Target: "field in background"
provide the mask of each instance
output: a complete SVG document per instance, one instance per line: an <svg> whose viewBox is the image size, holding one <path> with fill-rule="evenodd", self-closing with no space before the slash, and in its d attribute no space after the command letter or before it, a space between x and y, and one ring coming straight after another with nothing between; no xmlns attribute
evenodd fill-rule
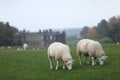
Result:
<svg viewBox="0 0 120 80"><path fill-rule="evenodd" d="M73 69L69 71L67 69L63 70L62 68L62 64L60 62L60 65L58 71L55 70L55 61L54 64L54 69L52 70L49 69L49 62L47 56L47 50L35 50L21 51L17 51L13 49L8 50L0 50L0 80L119 80L120 78L120 45L112 44L104 44L103 47L108 57L105 63L106 64L102 66L101 67L97 61L97 65L93 66L91 65L87 65L85 62L84 56L82 59L83 60L83 64L81 67L79 64L78 58L76 54L76 50L75 48L71 48L71 53L74 59L76 60L73 65Z"/></svg>
<svg viewBox="0 0 120 80"><path fill-rule="evenodd" d="M70 46L68 47L76 47L78 40L74 40L72 41L67 41L66 44Z"/></svg>

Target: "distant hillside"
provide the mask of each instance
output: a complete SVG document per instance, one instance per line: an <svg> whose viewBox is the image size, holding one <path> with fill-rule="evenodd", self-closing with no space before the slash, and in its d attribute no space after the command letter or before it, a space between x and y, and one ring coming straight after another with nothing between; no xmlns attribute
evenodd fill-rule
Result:
<svg viewBox="0 0 120 80"><path fill-rule="evenodd" d="M65 31L66 33L67 38L68 37L73 36L80 37L80 34L81 28L68 28L66 29L54 29L54 31L61 31L59 32Z"/></svg>

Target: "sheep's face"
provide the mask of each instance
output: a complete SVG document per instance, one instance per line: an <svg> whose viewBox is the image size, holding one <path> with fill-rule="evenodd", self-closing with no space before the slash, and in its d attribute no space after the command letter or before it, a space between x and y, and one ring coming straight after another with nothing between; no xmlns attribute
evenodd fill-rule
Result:
<svg viewBox="0 0 120 80"><path fill-rule="evenodd" d="M69 71L70 70L72 69L73 60L68 60L70 61L64 61L65 64Z"/></svg>
<svg viewBox="0 0 120 80"><path fill-rule="evenodd" d="M99 59L100 65L103 65L105 60L107 57L108 56L100 56Z"/></svg>

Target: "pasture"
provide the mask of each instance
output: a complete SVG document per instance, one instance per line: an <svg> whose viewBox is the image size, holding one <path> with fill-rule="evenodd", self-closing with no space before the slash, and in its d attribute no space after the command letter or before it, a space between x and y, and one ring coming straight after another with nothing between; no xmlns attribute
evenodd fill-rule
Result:
<svg viewBox="0 0 120 80"><path fill-rule="evenodd" d="M120 78L120 45L112 44L105 44L104 43L103 48L106 53L106 54L108 57L105 62L105 64L101 66L99 64L97 60L97 65L93 66L91 64L89 65L86 64L84 57L82 57L82 61L83 65L81 67L79 64L78 58L76 54L76 50L75 48L71 48L71 53L73 57L74 60L75 58L75 61L73 65L73 69L69 71L70 70L65 69L64 71L62 68L62 64L61 62L57 71L55 69L55 61L53 65L54 69L52 70L49 69L49 61L47 57L47 51L46 49L33 51L34 50L22 51L18 51L13 49L11 50L0 50L0 80L119 80Z"/></svg>

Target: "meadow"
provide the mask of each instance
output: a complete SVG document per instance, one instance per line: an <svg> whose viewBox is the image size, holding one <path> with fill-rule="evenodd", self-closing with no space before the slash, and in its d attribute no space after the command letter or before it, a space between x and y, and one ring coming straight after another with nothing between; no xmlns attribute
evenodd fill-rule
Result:
<svg viewBox="0 0 120 80"><path fill-rule="evenodd" d="M83 65L81 67L79 64L78 58L76 54L76 50L75 48L71 48L71 53L75 61L73 65L73 69L69 71L70 70L65 69L64 71L62 68L62 64L61 62L57 71L55 69L55 62L53 63L54 69L52 70L49 69L49 61L47 57L47 49L37 50L18 51L15 49L10 50L6 49L4 50L0 50L0 80L119 80L120 78L120 45L112 44L105 44L104 43L103 48L106 53L106 54L108 57L106 60L104 65L100 66L98 61L97 60L97 65L93 66L91 64L89 65L86 64L84 57L82 57L82 61Z"/></svg>

